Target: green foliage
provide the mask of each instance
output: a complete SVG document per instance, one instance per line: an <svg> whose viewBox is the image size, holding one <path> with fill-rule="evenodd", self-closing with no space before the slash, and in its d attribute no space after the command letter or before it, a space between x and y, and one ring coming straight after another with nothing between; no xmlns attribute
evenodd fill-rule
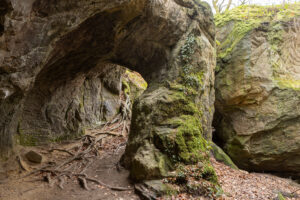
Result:
<svg viewBox="0 0 300 200"><path fill-rule="evenodd" d="M279 192L278 195L278 200L285 200L284 196Z"/></svg>
<svg viewBox="0 0 300 200"><path fill-rule="evenodd" d="M213 183L216 183L217 185L218 181L217 176L215 172L213 167L207 164L203 169L202 176L202 178L209 181Z"/></svg>
<svg viewBox="0 0 300 200"><path fill-rule="evenodd" d="M193 53L194 55L196 40L194 34L189 34L185 41L184 45L181 47L180 52L180 58L183 63L187 64L191 61L191 57L190 57Z"/></svg>
<svg viewBox="0 0 300 200"><path fill-rule="evenodd" d="M182 80L182 83L185 87L190 88L198 89L203 83L203 72L196 72L195 69L197 67L193 66L192 59L192 57L195 52L196 46L197 48L197 43L196 38L194 34L189 34L180 50L180 54L179 56L182 66L182 72L181 76Z"/></svg>

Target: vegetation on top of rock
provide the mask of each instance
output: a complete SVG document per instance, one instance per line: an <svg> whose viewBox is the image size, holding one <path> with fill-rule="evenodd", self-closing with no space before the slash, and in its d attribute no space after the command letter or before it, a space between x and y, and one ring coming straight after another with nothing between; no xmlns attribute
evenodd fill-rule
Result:
<svg viewBox="0 0 300 200"><path fill-rule="evenodd" d="M291 18L296 16L300 16L300 3L293 3L295 4L275 5L269 6L247 5L243 5L232 9L221 14L216 14L215 17L215 23L217 27L220 27L233 20L234 21L240 21L246 23L250 23L255 21L257 22L261 22L277 20L282 20Z"/></svg>
<svg viewBox="0 0 300 200"><path fill-rule="evenodd" d="M247 5L243 5L230 10L225 12L221 14L215 14L215 22L216 26L220 28L229 23L232 22L235 24L229 34L224 41L217 41L218 47L218 58L222 59L229 55L238 43L247 33L260 25L264 22L268 22L285 21L297 16L300 16L300 3L293 3L295 4L290 4L270 6Z"/></svg>

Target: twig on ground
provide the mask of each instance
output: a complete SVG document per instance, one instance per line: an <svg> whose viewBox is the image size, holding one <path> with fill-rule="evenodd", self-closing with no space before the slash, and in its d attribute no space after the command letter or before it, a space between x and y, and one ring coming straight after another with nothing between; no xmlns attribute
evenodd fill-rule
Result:
<svg viewBox="0 0 300 200"><path fill-rule="evenodd" d="M54 166L53 164L49 164L49 165L44 166L31 172L27 174L22 177L18 178L21 179L25 178L36 173L41 172L41 170L46 169L46 168Z"/></svg>
<svg viewBox="0 0 300 200"><path fill-rule="evenodd" d="M50 150L49 151L49 152L58 151L67 153L72 156L74 156L74 154L67 150L63 149L54 148Z"/></svg>
<svg viewBox="0 0 300 200"><path fill-rule="evenodd" d="M91 178L87 177L86 176L86 180L96 183L99 185L105 186L106 187L112 190L119 191L126 191L133 190L132 188L118 187L116 187L110 186L96 179Z"/></svg>
<svg viewBox="0 0 300 200"><path fill-rule="evenodd" d="M101 132L98 132L97 135L105 134L109 135L118 136L122 136L122 135L115 132L105 131Z"/></svg>

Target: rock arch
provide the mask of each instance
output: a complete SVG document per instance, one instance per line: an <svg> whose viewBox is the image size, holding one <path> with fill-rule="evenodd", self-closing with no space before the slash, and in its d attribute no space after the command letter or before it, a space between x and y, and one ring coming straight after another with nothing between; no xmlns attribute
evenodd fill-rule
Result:
<svg viewBox="0 0 300 200"><path fill-rule="evenodd" d="M112 70L117 64L139 72L147 81L150 86L134 105L132 125L128 146L123 161L130 168L133 162L143 173L135 173L136 169L132 169L132 177L138 180L164 176L173 163L179 161L190 163L200 159L207 146L205 138L211 138L211 124L213 112L214 92L213 86L215 61L214 46L214 28L211 11L206 4L193 0L186 1L160 0L151 1L147 0L129 1L131 0L111 1L100 0L92 1L77 1L35 0L37 1L12 2L13 11L6 18L2 52L0 68L1 72L0 135L0 147L2 155L7 155L14 142L15 135L26 135L28 142L39 137L39 141L48 141L44 136L57 135L63 132L74 134L80 132L80 125L75 121L83 121L82 124L92 124L94 118L98 117L97 109L91 108L86 114L94 113L93 116L81 116L80 112L82 89L90 91L94 94L99 94L98 90L101 85L98 78ZM88 105L97 105L98 98L91 94ZM151 166L146 164L147 160L151 160Z"/></svg>

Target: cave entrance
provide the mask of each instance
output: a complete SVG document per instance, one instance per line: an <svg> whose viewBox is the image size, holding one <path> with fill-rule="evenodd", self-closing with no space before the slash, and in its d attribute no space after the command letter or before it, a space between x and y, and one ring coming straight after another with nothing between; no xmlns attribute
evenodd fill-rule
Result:
<svg viewBox="0 0 300 200"><path fill-rule="evenodd" d="M23 100L22 109L17 128L17 139L22 146L41 146L51 153L44 155L49 163L56 163L54 168L76 174L79 182L87 179L83 174L99 175L100 180L114 181L105 184L130 186L127 179L129 172L125 170L120 175L115 170L108 172L106 167L117 169L120 158L125 149L126 139L129 129L132 103L146 88L148 83L150 88L167 76L167 58L170 50L165 46L171 46L179 40L181 35L174 37L164 30L159 31L153 26L164 27L170 26L166 20L160 20L155 24L148 20L139 20L141 16L133 17L131 23L126 24L122 33L117 29L122 25L123 13L119 10L98 13L82 22L77 28L69 32L54 43L43 65L37 74L33 85ZM55 171L50 171L44 174L49 182ZM62 181L57 175L54 180ZM83 187L87 187L85 182L81 182ZM165 40L161 38L172 38L172 40ZM97 170L103 170L103 172L96 173ZM125 184L117 184L123 180ZM146 39L152 37L151 41Z"/></svg>
<svg viewBox="0 0 300 200"><path fill-rule="evenodd" d="M47 172L43 174L50 184L53 181L58 182L58 186L63 188L67 182L69 187L78 187L67 178L63 173L69 173L69 178L73 179L72 174L77 174L75 176L81 186L87 190L91 188L97 188L96 192L92 192L98 197L112 199L117 193L113 192L114 190L121 191L131 190L133 186L128 178L129 172L120 165L120 160L125 150L129 133L133 102L147 89L147 83L139 73L122 66L115 64L106 62L97 64L86 73L79 72L72 77L67 76L62 73L62 75L47 73L45 77L40 77L41 82L36 82L35 86L25 101L22 120L18 127L18 137L21 145L38 147L29 147L36 153L42 155L41 152L48 152L43 155L44 162L55 163L53 167L47 168ZM32 163L36 162L34 153L30 155L26 147L20 157L23 168L24 166L28 166L32 167ZM50 77L60 77L63 81L58 80L59 85L52 84L52 86L43 81ZM125 195L131 199L137 198L135 194L131 193ZM61 196L74 195L71 190ZM112 189L110 193L105 192L105 188ZM99 189L97 186L101 185L105 187ZM94 186L90 181L97 183ZM23 162L21 158L27 158Z"/></svg>
<svg viewBox="0 0 300 200"><path fill-rule="evenodd" d="M38 74L32 88L25 97L23 109L18 125L18 137L21 144L26 145L34 145L70 139L82 135L87 127L94 127L105 121L111 120L119 111L121 106L119 96L126 79L120 80L131 72L130 76L139 72L150 85L164 79L167 73L166 67L167 57L166 45L177 42L176 40L158 44L162 37L169 36L170 32L155 33L158 37L151 41L146 40L156 31L151 21L146 21L142 26L139 20L141 16L131 16L133 21L125 26L122 34L119 29L124 17L123 11L113 10L98 13L82 22L77 28L69 32L53 44L52 50ZM166 21L162 20L154 26L166 26ZM143 80L140 86L146 88Z"/></svg>
<svg viewBox="0 0 300 200"><path fill-rule="evenodd" d="M48 83L46 77L39 78L44 81L38 81L25 100L23 112L18 127L18 138L21 145L29 146L45 144L53 142L59 142L73 139L85 134L89 130L96 129L104 125L112 124L123 121L130 121L133 101L139 97L147 87L147 83L139 73L119 65L110 63L99 63L87 73L81 72L75 73L73 77L62 74L56 74L46 73L45 76L59 79L53 80L51 84ZM124 131L128 132L130 122L126 122L126 124L122 125ZM116 127L108 131L110 132L115 131Z"/></svg>

